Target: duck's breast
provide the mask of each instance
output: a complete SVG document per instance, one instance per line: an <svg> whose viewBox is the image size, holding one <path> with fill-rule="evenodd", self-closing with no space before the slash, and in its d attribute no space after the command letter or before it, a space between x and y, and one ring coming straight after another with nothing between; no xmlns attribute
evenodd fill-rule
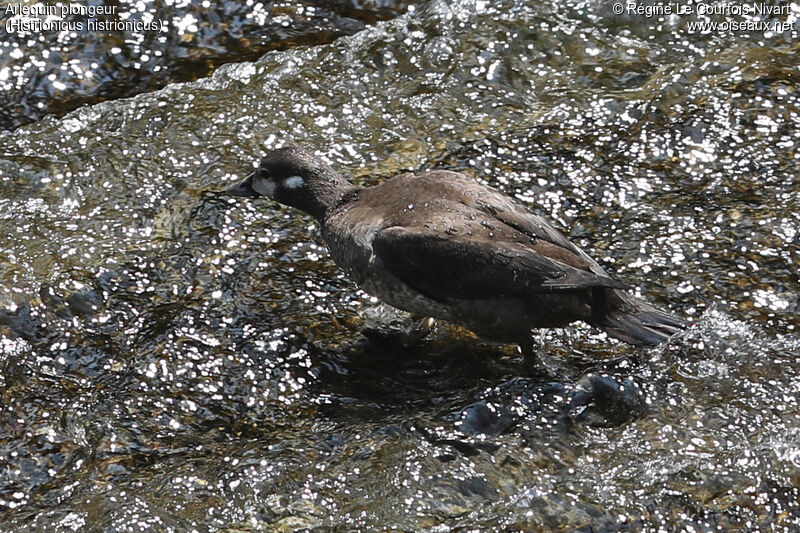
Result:
<svg viewBox="0 0 800 533"><path fill-rule="evenodd" d="M384 227L384 217L358 202L351 202L335 210L322 223L322 234L334 262L345 271L349 278L361 286L364 282L370 262L374 260L372 242L376 233Z"/></svg>

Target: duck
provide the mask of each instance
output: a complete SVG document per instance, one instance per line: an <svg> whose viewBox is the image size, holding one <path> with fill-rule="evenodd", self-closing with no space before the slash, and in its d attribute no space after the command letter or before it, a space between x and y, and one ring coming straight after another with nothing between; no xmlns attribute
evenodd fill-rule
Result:
<svg viewBox="0 0 800 533"><path fill-rule="evenodd" d="M269 152L250 176L224 191L234 197L264 197L299 210L316 219L332 259L356 285L387 304L420 317L431 317L463 326L487 341L519 345L526 356L532 351L532 330L540 328L563 328L581 320L605 332L611 337L635 346L653 346L664 342L687 325L683 320L632 295L629 286L612 278L594 259L570 241L545 218L534 213L519 201L462 173L446 170L403 173L374 186L358 187L346 179L321 158L297 146L286 146Z"/></svg>

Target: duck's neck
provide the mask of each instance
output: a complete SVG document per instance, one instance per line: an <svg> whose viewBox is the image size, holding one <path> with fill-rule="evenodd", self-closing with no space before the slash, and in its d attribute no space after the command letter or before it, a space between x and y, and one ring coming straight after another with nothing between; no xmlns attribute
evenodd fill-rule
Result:
<svg viewBox="0 0 800 533"><path fill-rule="evenodd" d="M314 181L312 193L312 200L308 206L307 212L318 220L322 221L329 212L359 190L359 188L331 169L325 169L324 174L321 178Z"/></svg>

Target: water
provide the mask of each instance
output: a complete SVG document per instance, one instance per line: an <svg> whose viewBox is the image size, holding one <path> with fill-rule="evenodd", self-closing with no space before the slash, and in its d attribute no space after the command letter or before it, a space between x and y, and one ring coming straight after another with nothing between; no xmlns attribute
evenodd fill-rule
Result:
<svg viewBox="0 0 800 533"><path fill-rule="evenodd" d="M47 118L0 136L0 243L0 327L2 347L0 450L0 528L9 531L390 529L440 531L462 528L506 530L794 531L800 528L798 269L800 262L798 159L797 24L785 33L690 31L688 16L665 16L663 21L613 12L613 3L435 2L327 44L271 52L255 62L223 66L212 77ZM292 141L315 151L360 184L376 183L406 169L454 168L506 191L551 218L607 269L650 301L691 319L694 327L659 348L639 349L619 344L586 326L533 334L560 373L558 380L527 371L513 348L485 343L443 323L422 340L407 338L408 323L358 290L331 263L311 220L268 201L231 200L215 193L246 174L264 151Z"/></svg>
<svg viewBox="0 0 800 533"><path fill-rule="evenodd" d="M166 0L124 0L109 2L93 0L86 2L37 3L25 2L5 2L2 7L4 37L0 44L0 129L13 129L51 114L62 115L83 105L130 96L160 88L171 82L192 81L209 75L221 64L256 59L269 50L305 45L318 45L361 30L368 24L398 15L414 2L403 0L386 0L379 2L321 2L298 0L275 2L253 2Z"/></svg>

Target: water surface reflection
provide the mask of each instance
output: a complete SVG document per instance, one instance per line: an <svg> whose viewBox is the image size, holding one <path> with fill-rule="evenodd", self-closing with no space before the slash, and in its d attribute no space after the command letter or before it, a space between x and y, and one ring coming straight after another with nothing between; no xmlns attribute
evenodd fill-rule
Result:
<svg viewBox="0 0 800 533"><path fill-rule="evenodd" d="M258 61L223 67L207 79L46 119L0 137L0 243L2 386L0 441L2 523L9 530L63 529L248 530L323 528L434 530L461 528L555 530L796 530L799 526L798 293L800 254L797 165L800 124L795 57L796 28L786 34L690 33L682 19L646 26L603 3L433 2L413 12L327 44L269 53ZM263 151L291 141L316 151L359 183L375 183L407 168L456 168L514 195L558 223L580 245L649 300L691 318L697 325L659 349L641 350L612 342L586 327L540 334L547 353L564 371L560 382L525 373L514 350L477 341L464 332L440 323L427 338L404 345L361 335L376 303L353 287L330 261L310 220L268 202L232 202L213 193L245 175ZM383 316L382 324L402 329L402 317Z"/></svg>

